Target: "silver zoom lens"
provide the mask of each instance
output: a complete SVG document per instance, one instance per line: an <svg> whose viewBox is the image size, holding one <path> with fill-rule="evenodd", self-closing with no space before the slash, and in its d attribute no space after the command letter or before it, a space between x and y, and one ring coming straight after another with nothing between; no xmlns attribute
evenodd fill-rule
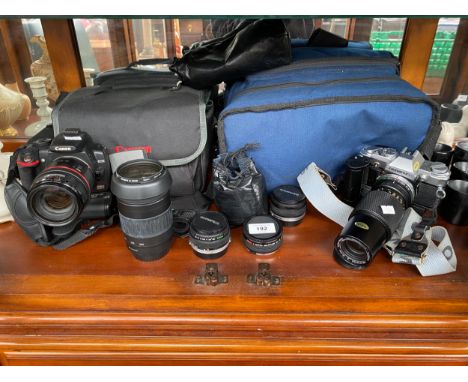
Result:
<svg viewBox="0 0 468 382"><path fill-rule="evenodd" d="M112 178L111 189L117 199L121 225L129 249L136 258L143 261L150 261L162 258L169 250L172 243L173 229L173 219L169 192L172 181L169 173L163 165L156 161L148 159L139 159L122 164L117 170Z"/></svg>

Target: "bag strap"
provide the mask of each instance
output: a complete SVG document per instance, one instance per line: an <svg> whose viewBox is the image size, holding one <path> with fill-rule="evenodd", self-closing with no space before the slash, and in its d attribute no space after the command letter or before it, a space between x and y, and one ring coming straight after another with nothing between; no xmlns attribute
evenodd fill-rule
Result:
<svg viewBox="0 0 468 382"><path fill-rule="evenodd" d="M6 186L10 185L13 181L14 179L19 177L17 165L18 151L16 150L10 157L10 161L8 170L7 171L6 183L5 184Z"/></svg>
<svg viewBox="0 0 468 382"><path fill-rule="evenodd" d="M431 122L430 126L425 137L423 141L418 148L418 151L421 152L425 159L429 160L432 156L436 144L442 130L439 116L440 112L440 108L437 103L429 99L431 105L433 110Z"/></svg>
<svg viewBox="0 0 468 382"><path fill-rule="evenodd" d="M162 59L156 58L152 58L150 59L143 59L132 62L127 66L127 69L130 69L138 65L155 65L164 64L171 65L174 61L174 59L167 58Z"/></svg>

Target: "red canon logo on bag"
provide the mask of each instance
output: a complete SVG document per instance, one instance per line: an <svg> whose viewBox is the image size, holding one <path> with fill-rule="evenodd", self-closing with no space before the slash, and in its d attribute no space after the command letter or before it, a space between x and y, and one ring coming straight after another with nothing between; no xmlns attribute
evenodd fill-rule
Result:
<svg viewBox="0 0 468 382"><path fill-rule="evenodd" d="M138 150L142 150L149 154L152 152L152 147L150 146L117 146L115 147L115 151L116 153L120 152Z"/></svg>

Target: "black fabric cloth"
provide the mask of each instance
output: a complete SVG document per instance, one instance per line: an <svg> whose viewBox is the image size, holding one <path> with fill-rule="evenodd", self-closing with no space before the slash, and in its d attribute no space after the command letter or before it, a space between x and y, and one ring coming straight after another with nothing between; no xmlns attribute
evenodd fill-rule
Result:
<svg viewBox="0 0 468 382"><path fill-rule="evenodd" d="M255 149L255 145L247 145L242 148L234 152L219 155L213 162L213 172L212 191L214 200L220 211L226 215L230 224L234 226L243 224L246 219L256 215L263 215L268 213L268 203L265 180L262 174L258 172L253 161L246 153L248 150Z"/></svg>
<svg viewBox="0 0 468 382"><path fill-rule="evenodd" d="M238 80L249 74L283 65L289 64L292 59L290 39L283 21L278 19L263 19L259 20L242 20L229 32L218 38L193 44L191 48L180 59L176 58L170 68L180 77L183 83L196 89L202 89L209 88L223 82L228 82Z"/></svg>
<svg viewBox="0 0 468 382"><path fill-rule="evenodd" d="M312 33L307 43L307 46L312 47L348 47L348 40L340 36L334 34L325 30L318 28Z"/></svg>

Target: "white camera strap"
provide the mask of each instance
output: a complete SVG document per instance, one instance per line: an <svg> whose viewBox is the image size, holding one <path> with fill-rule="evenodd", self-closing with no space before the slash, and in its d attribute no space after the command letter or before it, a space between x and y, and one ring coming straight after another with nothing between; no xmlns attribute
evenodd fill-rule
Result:
<svg viewBox="0 0 468 382"><path fill-rule="evenodd" d="M418 241L414 239L414 228L421 222L422 218L417 212L410 208L407 211L400 225L389 241L385 244L385 248L392 257L392 262L411 264L416 265L422 276L429 276L449 273L456 271L457 261L453 247L447 230L443 227L439 226L429 227ZM402 243L406 243L411 242L418 244L418 242L427 243L427 248L419 259L415 257L405 255L405 253L400 252Z"/></svg>
<svg viewBox="0 0 468 382"><path fill-rule="evenodd" d="M429 227L418 236L413 234L416 225L420 224L422 217L410 208L403 219L399 227L392 237L385 245L386 250L390 253L393 262L411 264L416 265L422 276L429 276L450 273L456 270L457 261L455 253L448 234L445 228L439 226ZM313 161L297 178L301 188L307 198L318 211L341 226L345 226L354 208L339 200L331 190L328 183L324 179L323 174L325 174ZM424 248L421 256L415 257L405 254L402 247L402 242L410 244L414 243L417 248Z"/></svg>

